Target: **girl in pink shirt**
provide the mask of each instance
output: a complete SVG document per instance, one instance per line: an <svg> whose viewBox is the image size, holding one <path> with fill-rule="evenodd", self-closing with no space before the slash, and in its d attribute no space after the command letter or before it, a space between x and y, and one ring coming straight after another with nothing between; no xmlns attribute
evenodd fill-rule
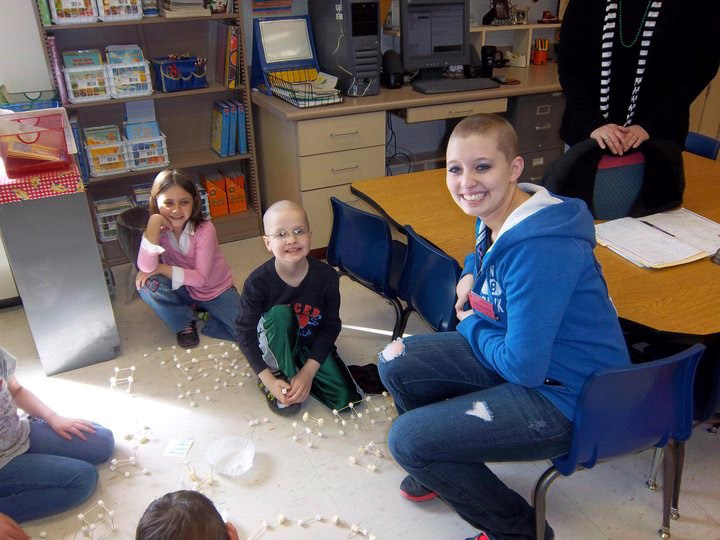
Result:
<svg viewBox="0 0 720 540"><path fill-rule="evenodd" d="M215 227L211 222L203 220L199 195L192 181L180 170L170 169L158 174L153 183L149 204L151 214L139 249L136 286L143 299L177 336L177 342L183 349L199 344L194 309L204 310L211 316L202 330L203 334L220 339L235 341L236 320L239 313L240 297L234 285L230 268L219 248Z"/></svg>

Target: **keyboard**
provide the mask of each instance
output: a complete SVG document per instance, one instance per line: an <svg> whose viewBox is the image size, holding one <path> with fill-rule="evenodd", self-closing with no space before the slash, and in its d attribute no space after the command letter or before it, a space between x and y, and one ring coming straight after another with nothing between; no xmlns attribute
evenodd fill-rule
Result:
<svg viewBox="0 0 720 540"><path fill-rule="evenodd" d="M478 78L460 79L442 78L440 79L427 79L414 81L412 85L414 90L424 94L431 94L455 92L461 92L496 88L500 86L497 82L487 78Z"/></svg>

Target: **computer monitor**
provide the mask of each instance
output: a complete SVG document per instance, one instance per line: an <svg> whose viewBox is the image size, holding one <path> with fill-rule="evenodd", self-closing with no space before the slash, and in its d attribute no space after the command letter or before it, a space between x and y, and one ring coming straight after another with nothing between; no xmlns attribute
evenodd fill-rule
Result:
<svg viewBox="0 0 720 540"><path fill-rule="evenodd" d="M420 70L420 78L435 78L441 76L444 69L450 66L468 64L470 55L469 22L469 0L400 0L401 34L401 51L403 66L406 71Z"/></svg>
<svg viewBox="0 0 720 540"><path fill-rule="evenodd" d="M259 22L260 35L265 55L265 61L269 64L280 62L284 63L303 60L310 60L314 58L307 20L303 18L288 18L284 19L269 20L263 19Z"/></svg>

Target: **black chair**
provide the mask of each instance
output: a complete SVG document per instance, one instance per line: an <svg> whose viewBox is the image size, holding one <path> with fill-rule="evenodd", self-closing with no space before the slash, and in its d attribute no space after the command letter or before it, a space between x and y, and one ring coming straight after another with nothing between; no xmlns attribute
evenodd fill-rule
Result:
<svg viewBox="0 0 720 540"><path fill-rule="evenodd" d="M407 251L398 289L398 297L406 303L401 322L400 335L402 335L411 314L415 311L433 330L441 332L454 330L458 322L455 311L456 287L462 270L454 259L416 233L410 225L404 226L408 242Z"/></svg>
<svg viewBox="0 0 720 540"><path fill-rule="evenodd" d="M330 197L333 214L332 230L327 253L327 262L337 268L341 275L345 275L381 296L394 307L395 315L395 322L392 333L392 340L401 335L400 327L402 314L402 307L398 299L397 287L406 251L405 245L392 239L390 228L386 220L380 216L358 209L334 197Z"/></svg>
<svg viewBox="0 0 720 540"><path fill-rule="evenodd" d="M536 536L538 540L544 540L546 515L546 494L550 486L560 475L569 476L580 468L593 468L597 462L621 457L653 447L660 448L667 446L675 455L675 443L687 440L692 432L693 398L693 385L696 367L705 350L704 345L696 344L682 352L660 360L632 365L626 368L598 371L588 378L582 389L575 408L571 446L568 453L551 460L553 464L541 477L535 486L533 499L535 508ZM664 538L669 538L671 496L675 470L673 458L664 461L663 520L659 534Z"/></svg>
<svg viewBox="0 0 720 540"><path fill-rule="evenodd" d="M137 293L135 286L135 276L137 272L137 260L140 246L146 225L149 219L149 212L146 207L136 206L122 212L117 219L117 238L119 246L124 255L133 265L129 273L127 281L127 292L126 298L129 302Z"/></svg>

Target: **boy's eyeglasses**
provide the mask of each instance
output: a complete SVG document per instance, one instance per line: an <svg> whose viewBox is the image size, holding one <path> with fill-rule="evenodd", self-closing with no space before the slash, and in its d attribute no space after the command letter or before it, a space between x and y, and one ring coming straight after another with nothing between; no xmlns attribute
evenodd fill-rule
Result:
<svg viewBox="0 0 720 540"><path fill-rule="evenodd" d="M303 228L296 228L291 231L287 231L283 230L270 234L264 236L278 240L284 241L288 239L291 235L296 238L302 238L307 236L309 231Z"/></svg>

